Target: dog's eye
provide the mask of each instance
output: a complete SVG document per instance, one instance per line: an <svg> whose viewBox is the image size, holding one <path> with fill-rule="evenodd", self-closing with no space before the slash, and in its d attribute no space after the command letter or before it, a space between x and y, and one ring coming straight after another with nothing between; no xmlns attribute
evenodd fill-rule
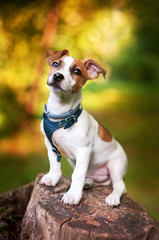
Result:
<svg viewBox="0 0 159 240"><path fill-rule="evenodd" d="M54 62L53 61L52 66L57 67L59 66L59 63L58 62Z"/></svg>
<svg viewBox="0 0 159 240"><path fill-rule="evenodd" d="M77 68L73 70L73 73L77 75L81 75L81 70Z"/></svg>

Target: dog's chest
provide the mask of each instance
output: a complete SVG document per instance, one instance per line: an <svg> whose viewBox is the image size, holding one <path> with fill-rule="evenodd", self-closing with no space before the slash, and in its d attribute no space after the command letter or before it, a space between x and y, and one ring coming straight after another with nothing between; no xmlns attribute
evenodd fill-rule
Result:
<svg viewBox="0 0 159 240"><path fill-rule="evenodd" d="M74 154L75 150L73 145L72 142L73 140L67 132L69 131L63 129L62 127L61 129L59 129L52 134L52 140L55 145L63 156L69 159L73 160L75 159Z"/></svg>

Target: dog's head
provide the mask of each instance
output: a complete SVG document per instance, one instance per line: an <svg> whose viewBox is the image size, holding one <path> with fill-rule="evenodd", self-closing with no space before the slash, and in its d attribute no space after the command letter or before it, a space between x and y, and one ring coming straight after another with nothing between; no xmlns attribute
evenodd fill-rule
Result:
<svg viewBox="0 0 159 240"><path fill-rule="evenodd" d="M92 79L98 78L99 74L101 73L105 79L106 72L97 62L91 59L86 59L83 61L81 61L70 56L69 55L69 51L65 49L65 50L60 51L48 50L47 52L47 56L46 60L50 67L47 83L50 87L51 90L58 93L63 92L67 92L69 91L73 93L78 92L86 82L87 80Z"/></svg>

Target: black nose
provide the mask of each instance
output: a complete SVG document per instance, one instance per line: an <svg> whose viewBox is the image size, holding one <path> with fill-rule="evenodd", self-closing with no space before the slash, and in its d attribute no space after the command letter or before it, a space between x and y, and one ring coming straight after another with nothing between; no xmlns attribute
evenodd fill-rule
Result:
<svg viewBox="0 0 159 240"><path fill-rule="evenodd" d="M64 79L64 76L60 73L55 73L53 76L53 80L58 81L60 81Z"/></svg>

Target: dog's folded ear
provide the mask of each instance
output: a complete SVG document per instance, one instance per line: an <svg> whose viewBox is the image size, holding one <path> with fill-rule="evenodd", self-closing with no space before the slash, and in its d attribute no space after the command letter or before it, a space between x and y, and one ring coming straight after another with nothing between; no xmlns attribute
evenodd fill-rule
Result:
<svg viewBox="0 0 159 240"><path fill-rule="evenodd" d="M60 51L52 50L47 50L46 60L49 65L51 66L54 61L59 59L60 58L65 55L68 56L69 55L69 51L66 49Z"/></svg>
<svg viewBox="0 0 159 240"><path fill-rule="evenodd" d="M101 73L105 79L106 73L106 72L97 62L92 59L85 59L83 62L85 66L89 76L89 79L94 79L98 78L99 74Z"/></svg>

